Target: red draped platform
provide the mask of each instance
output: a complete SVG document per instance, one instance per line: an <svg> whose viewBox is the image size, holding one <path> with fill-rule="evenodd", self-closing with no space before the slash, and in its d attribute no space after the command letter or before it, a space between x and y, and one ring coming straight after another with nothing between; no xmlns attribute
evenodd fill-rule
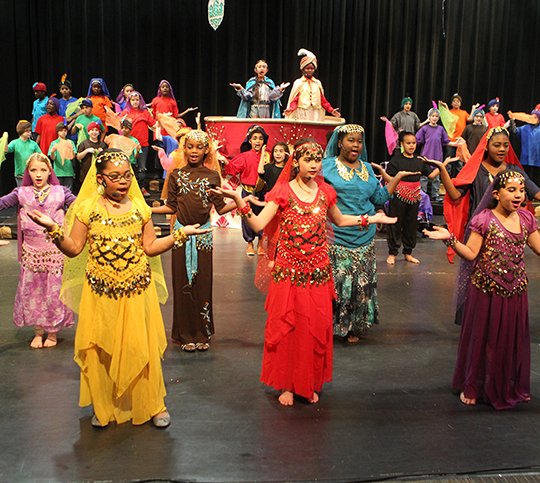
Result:
<svg viewBox="0 0 540 483"><path fill-rule="evenodd" d="M331 131L337 126L346 123L344 118L327 117L324 121L312 121L284 119L239 118L233 117L209 116L204 119L207 132L221 144L220 152L229 159L240 153L240 147L245 138L248 128L254 124L260 125L268 134L269 138L267 147L269 151L276 142L285 142L291 145L300 139L310 137L316 139L324 148L327 143L327 133Z"/></svg>

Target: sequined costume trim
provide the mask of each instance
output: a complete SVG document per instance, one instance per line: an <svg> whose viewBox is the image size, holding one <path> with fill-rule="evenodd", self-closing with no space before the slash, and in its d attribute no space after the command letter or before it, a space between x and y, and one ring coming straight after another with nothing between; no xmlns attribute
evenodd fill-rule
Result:
<svg viewBox="0 0 540 483"><path fill-rule="evenodd" d="M142 246L142 233L143 217L137 209L123 215L107 215L96 209L89 217L89 259L86 271L86 278L92 290L97 294L112 298L127 297L142 293L150 285L152 276L150 267Z"/></svg>
<svg viewBox="0 0 540 483"><path fill-rule="evenodd" d="M400 181L397 186L395 190L396 197L402 201L408 204L415 204L421 200L421 188L420 181L414 182L410 182Z"/></svg>
<svg viewBox="0 0 540 483"><path fill-rule="evenodd" d="M357 168L350 168L346 166L336 157L335 162L336 169L339 176L346 181L351 181L355 175L359 177L362 181L367 182L369 179L369 173L364 163L360 160L360 166Z"/></svg>
<svg viewBox="0 0 540 483"><path fill-rule="evenodd" d="M324 284L332 279L331 267L329 261L326 240L326 217L328 202L327 197L320 188L314 201L310 203L300 202L290 194L288 200L288 207L285 211L281 220L280 231L281 235L278 246L278 257L272 272L273 279L276 283L289 278L292 284L300 286Z"/></svg>
<svg viewBox="0 0 540 483"><path fill-rule="evenodd" d="M324 267L310 270L307 269L303 270L298 270L291 268L275 265L272 274L273 279L276 283L290 278L291 283L298 286L317 285L325 284L332 279L331 267L328 265Z"/></svg>
<svg viewBox="0 0 540 483"><path fill-rule="evenodd" d="M494 293L503 297L509 297L526 291L528 282L524 265L522 261L528 234L525 224L521 224L522 230L525 236L518 239L511 238L499 226L495 220L491 220L484 241L484 247L481 252L480 257L471 278L471 283L484 293Z"/></svg>
<svg viewBox="0 0 540 483"><path fill-rule="evenodd" d="M23 268L36 273L42 273L47 272L56 275L62 275L64 259L64 255L51 243L51 249L47 250L37 250L23 243L21 254L21 264Z"/></svg>

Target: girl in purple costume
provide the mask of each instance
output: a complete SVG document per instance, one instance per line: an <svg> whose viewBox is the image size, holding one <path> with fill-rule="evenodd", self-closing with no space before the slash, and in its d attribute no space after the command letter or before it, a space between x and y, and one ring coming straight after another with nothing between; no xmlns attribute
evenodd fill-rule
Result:
<svg viewBox="0 0 540 483"><path fill-rule="evenodd" d="M54 347L57 343L57 334L61 329L73 326L73 314L59 299L63 269L64 256L45 235L42 227L33 222L28 215L29 211L37 210L50 216L59 224L63 222L65 208L75 200L75 196L66 188L60 185L48 158L40 153L34 153L28 159L21 187L16 188L9 194L0 198L0 210L15 206L19 207L18 218L18 228L19 258L21 268L14 306L13 320L16 327L34 326L35 335L31 343L31 348ZM46 332L47 339L42 341Z"/></svg>
<svg viewBox="0 0 540 483"><path fill-rule="evenodd" d="M421 155L429 159L443 161L443 149L446 145L456 147L459 142L451 142L444 128L438 124L440 117L439 109L431 108L428 112L428 117L429 123L421 127L416 134L417 143L422 146ZM438 175L431 179L431 195L428 191L428 178L424 176L421 179L422 190L429 195L432 201L441 202L442 200L439 194L440 184L440 176Z"/></svg>
<svg viewBox="0 0 540 483"><path fill-rule="evenodd" d="M527 244L535 254L540 255L540 237L535 217L528 211L521 208L525 200L525 178L518 171L506 170L498 174L485 198L491 198L487 209L483 209L484 199L469 225L470 235L465 245L458 241L456 237L444 228L436 227L435 231L423 231L429 238L442 240L466 261L460 271L458 302L463 300L462 325L455 371L452 384L454 389L460 392L460 400L467 405L474 405L480 399L498 409L506 409L530 400L530 342L527 293L527 279L524 263L524 249Z"/></svg>

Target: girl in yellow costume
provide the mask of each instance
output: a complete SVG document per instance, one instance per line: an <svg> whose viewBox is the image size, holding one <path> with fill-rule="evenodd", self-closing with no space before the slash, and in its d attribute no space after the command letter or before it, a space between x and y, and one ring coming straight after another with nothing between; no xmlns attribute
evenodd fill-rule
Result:
<svg viewBox="0 0 540 483"><path fill-rule="evenodd" d="M156 427L167 427L171 420L164 403L166 392L160 363L167 344L159 304L167 299L167 292L158 255L169 249L182 245L188 235L206 233L195 226L187 226L157 240L151 219L151 211L145 201L135 180L127 156L119 150L107 150L99 155L89 171L78 197L66 216L66 233L53 220L39 212L30 213L32 219L46 228L49 236L63 253L72 258L66 263L61 294L64 303L80 313L75 342L75 360L81 369L80 406L93 405L94 413L92 420L94 426L105 426L111 421L121 423L131 420L133 424L142 424L151 419Z"/></svg>

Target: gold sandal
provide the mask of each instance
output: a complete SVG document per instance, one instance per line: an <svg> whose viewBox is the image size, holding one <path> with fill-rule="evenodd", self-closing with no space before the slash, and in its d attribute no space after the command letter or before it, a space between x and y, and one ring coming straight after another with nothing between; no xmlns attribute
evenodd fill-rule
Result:
<svg viewBox="0 0 540 483"><path fill-rule="evenodd" d="M186 343L188 344L183 344L180 346L181 350L188 352L194 352L197 348L195 343Z"/></svg>
<svg viewBox="0 0 540 483"><path fill-rule="evenodd" d="M210 348L210 344L205 342L206 343L198 343L195 345L197 350L202 351L206 351Z"/></svg>

